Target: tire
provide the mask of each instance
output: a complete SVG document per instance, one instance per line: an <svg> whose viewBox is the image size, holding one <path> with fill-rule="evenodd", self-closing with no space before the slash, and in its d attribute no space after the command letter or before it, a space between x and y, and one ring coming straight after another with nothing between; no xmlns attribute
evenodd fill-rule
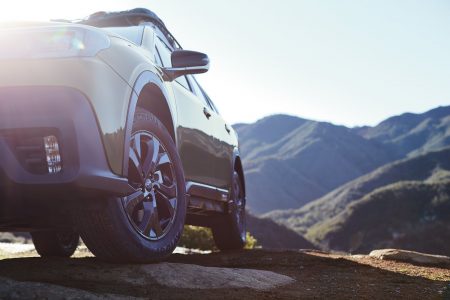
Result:
<svg viewBox="0 0 450 300"><path fill-rule="evenodd" d="M221 220L211 228L216 246L221 250L238 250L244 248L246 241L245 203L245 198L242 183L239 174L235 171L232 177L231 202L228 214Z"/></svg>
<svg viewBox="0 0 450 300"><path fill-rule="evenodd" d="M45 258L50 257L71 257L74 253L79 243L80 238L79 234L73 231L40 231L38 232L31 232L31 236L36 250L40 256Z"/></svg>
<svg viewBox="0 0 450 300"><path fill-rule="evenodd" d="M102 260L113 262L147 263L163 260L173 252L181 236L185 222L187 205L186 201L185 180L181 162L174 142L168 131L154 115L143 109L137 108L134 118L130 144L128 177L130 185L136 187L136 192L129 196L121 198L117 197L105 199L104 206L101 210L93 211L86 210L80 212L80 222L79 226L82 238L86 245L95 256Z"/></svg>

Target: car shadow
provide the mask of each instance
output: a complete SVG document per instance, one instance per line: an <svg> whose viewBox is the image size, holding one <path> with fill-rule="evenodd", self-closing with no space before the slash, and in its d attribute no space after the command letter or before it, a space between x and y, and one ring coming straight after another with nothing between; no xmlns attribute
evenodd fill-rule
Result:
<svg viewBox="0 0 450 300"><path fill-rule="evenodd" d="M372 298L430 299L434 298L450 299L450 275L428 274L407 275L402 272L387 270L343 258L338 258L301 251L247 250L243 251L221 252L206 254L192 254L188 255L176 254L170 256L167 262L171 263L190 264L211 267L236 268L266 270L289 276L295 279L294 283L267 291L259 291L247 288L243 289L190 289L170 288L158 283L152 278L142 272L141 264L116 264L106 263L92 257L67 259L59 258L44 259L38 258L13 258L0 260L0 277L7 278L21 282L37 282L82 290L100 294L113 294L125 296L158 299L168 298L181 299L208 299L223 298L225 294L227 299L245 299L262 298L266 299L337 298Z"/></svg>

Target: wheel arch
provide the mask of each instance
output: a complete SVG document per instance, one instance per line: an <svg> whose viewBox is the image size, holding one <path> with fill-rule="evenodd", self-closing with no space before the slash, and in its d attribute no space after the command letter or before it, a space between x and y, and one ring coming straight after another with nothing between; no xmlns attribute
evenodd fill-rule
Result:
<svg viewBox="0 0 450 300"><path fill-rule="evenodd" d="M245 180L244 171L242 163L239 152L236 148L234 151L233 170L237 172L239 175L242 185L244 192L244 196L246 196L246 189Z"/></svg>
<svg viewBox="0 0 450 300"><path fill-rule="evenodd" d="M147 110L153 114L162 122L169 132L169 133L176 144L176 132L172 109L168 102L169 96L162 80L155 74L149 71L145 71L138 76L133 88L133 92L128 109L125 133L123 168L123 173L125 176L128 172L128 161L129 143L131 136L134 116L137 106Z"/></svg>

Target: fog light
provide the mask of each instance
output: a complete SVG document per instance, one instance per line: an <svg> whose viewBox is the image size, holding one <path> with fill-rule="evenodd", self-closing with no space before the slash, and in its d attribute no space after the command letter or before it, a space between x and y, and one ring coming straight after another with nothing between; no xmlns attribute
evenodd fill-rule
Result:
<svg viewBox="0 0 450 300"><path fill-rule="evenodd" d="M44 137L44 144L46 155L46 156L48 171L51 174L59 173L62 169L62 162L59 150L59 145L56 136L51 135L49 136Z"/></svg>

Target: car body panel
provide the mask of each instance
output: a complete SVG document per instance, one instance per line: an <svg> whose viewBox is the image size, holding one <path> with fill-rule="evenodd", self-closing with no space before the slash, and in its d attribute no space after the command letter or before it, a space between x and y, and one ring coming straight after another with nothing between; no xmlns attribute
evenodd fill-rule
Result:
<svg viewBox="0 0 450 300"><path fill-rule="evenodd" d="M100 52L98 56L110 66L133 87L141 73L149 70L158 77L167 95L167 102L171 111L176 135L176 142L183 164L186 180L228 189L230 185L230 175L233 167L233 149L238 146L237 137L233 129L229 126L230 132L225 131L225 122L219 114L213 111L211 119L207 120L202 111L205 106L192 92L187 90L175 81L169 82L163 80L163 70L153 62L155 54L150 50L154 49L154 28L150 27L144 30L143 47L138 46L124 39L118 38L111 38L111 47ZM127 56L127 60L121 59Z"/></svg>
<svg viewBox="0 0 450 300"><path fill-rule="evenodd" d="M97 58L63 58L59 59L9 60L0 62L0 87L9 87L52 86L73 88L82 92L87 98L92 106L96 116L110 167L115 174L122 174L123 148L116 146L124 141L124 127L126 122L128 103L132 93L132 88L106 64Z"/></svg>
<svg viewBox="0 0 450 300"><path fill-rule="evenodd" d="M233 153L234 149L238 146L236 136L231 128L227 126L223 118L216 112L211 112L211 119L213 124L215 151L215 187L227 189L231 184L231 174L233 174L234 162L233 157ZM226 128L227 128L231 131L229 133Z"/></svg>
<svg viewBox="0 0 450 300"><path fill-rule="evenodd" d="M39 59L0 60L0 87L65 87L77 90L84 95L92 107L110 170L115 174L121 176L126 176L127 153L126 148L131 130L133 113L143 86L157 82L157 86L161 89L171 112L175 136L175 141L182 159L186 180L209 185L221 189L230 190L231 178L238 141L234 130L229 126L229 132L225 129L226 124L222 117L210 107L211 116L208 120L203 113L204 104L192 92L188 91L175 81L164 80L164 72L155 62L155 35L161 33L150 25L145 25L142 47L106 31L110 40L110 47L101 51L94 57L51 58ZM153 73L151 81L142 74Z"/></svg>
<svg viewBox="0 0 450 300"><path fill-rule="evenodd" d="M215 148L213 134L213 128L211 125L211 121L207 119L203 112L204 106L196 96L179 84L175 83L174 88L175 97L179 111L178 118L178 123L176 129L178 138L177 143L180 156L182 161L186 179L188 180L215 186Z"/></svg>

